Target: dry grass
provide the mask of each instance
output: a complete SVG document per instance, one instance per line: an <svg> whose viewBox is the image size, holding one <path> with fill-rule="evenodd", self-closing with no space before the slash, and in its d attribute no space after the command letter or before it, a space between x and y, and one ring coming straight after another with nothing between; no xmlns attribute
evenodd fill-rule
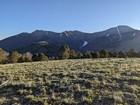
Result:
<svg viewBox="0 0 140 105"><path fill-rule="evenodd" d="M45 62L25 63L20 64L16 64L0 65L0 84L4 83L5 81L9 80L10 82L3 87L0 91L0 104L5 105L13 104L24 105L42 105L53 104L57 105L66 104L71 104L75 105L88 104L101 105L99 104L108 105L140 105L140 59L133 58L131 59L94 59L72 60L61 60Z"/></svg>

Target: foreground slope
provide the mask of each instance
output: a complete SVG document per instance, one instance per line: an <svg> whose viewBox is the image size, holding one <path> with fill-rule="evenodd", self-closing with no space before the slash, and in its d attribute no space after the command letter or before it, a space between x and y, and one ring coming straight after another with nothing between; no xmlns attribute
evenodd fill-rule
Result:
<svg viewBox="0 0 140 105"><path fill-rule="evenodd" d="M0 84L4 84L0 88L0 105L18 104L19 105L46 105L50 104L57 105L82 105L84 104L91 105L139 105L140 103L140 59L97 59L93 60L89 59L87 60L63 60L44 62L26 63L20 64L16 64L0 65Z"/></svg>

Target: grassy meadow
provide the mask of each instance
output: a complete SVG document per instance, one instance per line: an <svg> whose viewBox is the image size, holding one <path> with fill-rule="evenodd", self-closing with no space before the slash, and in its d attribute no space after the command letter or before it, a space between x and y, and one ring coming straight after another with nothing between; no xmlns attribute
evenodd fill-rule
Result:
<svg viewBox="0 0 140 105"><path fill-rule="evenodd" d="M108 58L106 59L90 59L68 60L59 60L44 62L22 63L12 64L0 65L0 105L140 105L140 59L138 58L114 59Z"/></svg>

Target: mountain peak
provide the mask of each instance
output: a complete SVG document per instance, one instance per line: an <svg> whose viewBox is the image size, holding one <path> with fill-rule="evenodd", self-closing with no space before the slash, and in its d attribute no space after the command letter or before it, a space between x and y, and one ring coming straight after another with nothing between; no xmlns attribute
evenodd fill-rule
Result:
<svg viewBox="0 0 140 105"><path fill-rule="evenodd" d="M138 38L140 38L140 31L138 30L136 30L128 26L124 25L120 25L100 32L92 33L93 34L74 30L75 31L65 31L61 33L58 33L51 31L37 30L31 33L27 33L19 34L15 36L10 37L1 41L0 42L0 47L7 51L11 51L15 49L21 48L36 43L40 45L54 44L55 45L59 46L67 44L68 45L73 49L77 51L88 51L92 50L99 51L101 48L112 49L114 52L113 47L115 50L116 46L118 46L123 42L127 42L132 41ZM82 45L85 46L81 48ZM126 48L129 49L129 46ZM138 45L137 43L136 47ZM132 44L133 46L133 43ZM135 46L135 43L134 44Z"/></svg>
<svg viewBox="0 0 140 105"><path fill-rule="evenodd" d="M132 29L135 30L129 26L125 25L118 25L117 27L121 29L122 28L128 29Z"/></svg>
<svg viewBox="0 0 140 105"><path fill-rule="evenodd" d="M134 31L134 29L128 26L124 25L120 25L115 28L120 29L118 30L122 33Z"/></svg>
<svg viewBox="0 0 140 105"><path fill-rule="evenodd" d="M36 31L32 32L32 34L37 35L41 35L46 33L48 31L40 30L34 30Z"/></svg>
<svg viewBox="0 0 140 105"><path fill-rule="evenodd" d="M106 30L105 31L106 33L111 34L118 34L119 31L119 34L122 33L132 32L136 30L128 26L124 25L120 25Z"/></svg>
<svg viewBox="0 0 140 105"><path fill-rule="evenodd" d="M31 33L42 32L47 32L44 30L36 30Z"/></svg>

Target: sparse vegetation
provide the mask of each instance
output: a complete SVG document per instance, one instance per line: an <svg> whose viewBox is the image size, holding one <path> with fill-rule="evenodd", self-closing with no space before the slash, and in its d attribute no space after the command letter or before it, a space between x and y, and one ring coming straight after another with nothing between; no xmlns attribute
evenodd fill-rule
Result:
<svg viewBox="0 0 140 105"><path fill-rule="evenodd" d="M0 84L4 84L0 87L0 105L7 105L11 104L16 105L46 105L50 104L57 105L97 105L140 105L140 58L119 58L115 59L111 58L104 58L102 59L86 59L80 60L82 59L76 60L58 60L54 61L54 60L47 62L46 61L40 62L17 63L13 64L0 65ZM2 83L6 82L5 84Z"/></svg>

